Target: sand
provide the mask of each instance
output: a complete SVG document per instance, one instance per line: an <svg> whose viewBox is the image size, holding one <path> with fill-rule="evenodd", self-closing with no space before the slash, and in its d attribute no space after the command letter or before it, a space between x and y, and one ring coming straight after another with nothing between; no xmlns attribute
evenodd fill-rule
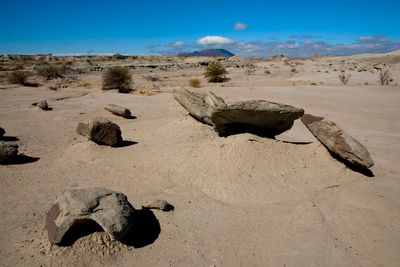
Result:
<svg viewBox="0 0 400 267"><path fill-rule="evenodd" d="M228 68L230 81L223 84L208 84L202 77L202 69L159 72L154 74L164 79L154 83L143 80L142 74L135 74L133 78L137 87L160 92L150 96L104 92L100 90L101 73L78 75L79 82L90 82L89 88L75 84L57 91L48 90L46 85L35 88L5 84L0 85L0 126L6 130L6 136L18 137L19 141L6 141L19 144L19 151L27 156L27 163L0 166L0 264L6 266L242 266L394 266L400 264L400 123L400 86L379 86L376 73L354 71L348 85L341 85L328 60L340 61L342 58L325 58L320 60L305 62L300 71L291 77L286 66L280 65L275 73L265 75L263 67L272 63L259 63L256 74L247 75L243 69ZM352 170L332 157L298 120L291 130L280 135L275 140L248 134L219 137L212 128L195 120L175 101L170 93L173 88L188 87L188 78L201 77L203 86L192 90L202 92L211 91L229 101L261 99L288 104L303 108L310 114L327 117L362 143L369 151L375 163L369 176ZM124 193L137 210L150 199L164 199L175 206L174 212L153 211L161 231L143 233L149 238L137 247L111 241L105 232L96 232L78 239L72 246L60 247L50 244L44 227L46 214L55 198L70 188L103 187ZM100 116L120 125L125 146L117 148L97 145L76 134L77 123ZM104 109L104 105L113 103L129 108L136 118L129 120L115 116ZM54 110L41 112L29 105L44 98ZM397 62L392 66L394 81L400 81L400 70ZM358 61L368 56L343 58Z"/></svg>

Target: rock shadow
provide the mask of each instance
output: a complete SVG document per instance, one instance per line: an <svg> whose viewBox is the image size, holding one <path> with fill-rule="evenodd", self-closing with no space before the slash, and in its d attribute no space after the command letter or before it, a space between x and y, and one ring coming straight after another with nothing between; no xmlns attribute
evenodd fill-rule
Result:
<svg viewBox="0 0 400 267"><path fill-rule="evenodd" d="M248 133L256 135L260 137L264 137L268 138L275 139L275 136L281 133L282 133L282 131L278 131L275 129L262 129L253 125L248 124L244 123L231 123L226 125L225 124L225 129L224 133L219 133L219 136L223 137L227 137L233 135Z"/></svg>
<svg viewBox="0 0 400 267"><path fill-rule="evenodd" d="M136 210L136 214L135 217L138 222L138 225L128 232L126 236L120 241L124 244L128 246L132 246L136 248L140 248L152 244L157 239L161 231L159 222L154 214L151 210L147 209L142 209L140 210Z"/></svg>
<svg viewBox="0 0 400 267"><path fill-rule="evenodd" d="M41 158L37 157L31 157L23 154L19 154L12 159L6 162L2 163L2 165L17 165L31 163L38 161Z"/></svg>
<svg viewBox="0 0 400 267"><path fill-rule="evenodd" d="M132 246L136 248L140 248L152 244L157 239L161 231L159 222L155 216L153 212L147 209L140 210L136 210L135 215L135 227L127 233L123 239L118 241L128 246ZM73 226L66 232L61 241L58 245L64 247L73 245L77 240L83 237L87 236L96 232L104 232L104 230L98 223L93 220L88 219L84 219L75 221Z"/></svg>
<svg viewBox="0 0 400 267"><path fill-rule="evenodd" d="M138 144L138 142L134 141L123 140L121 143L113 147L118 148L127 147Z"/></svg>
<svg viewBox="0 0 400 267"><path fill-rule="evenodd" d="M88 235L92 234L96 232L104 232L103 228L96 222L92 220L88 219L83 219L85 220L81 220L75 221L74 225L66 232L62 239L62 240L58 245L62 247L70 246L74 244L77 240Z"/></svg>
<svg viewBox="0 0 400 267"><path fill-rule="evenodd" d="M136 119L138 117L134 116L128 116L130 117L126 117L126 119Z"/></svg>
<svg viewBox="0 0 400 267"><path fill-rule="evenodd" d="M27 87L38 87L41 85L38 83L24 83L23 85Z"/></svg>
<svg viewBox="0 0 400 267"><path fill-rule="evenodd" d="M328 150L328 151L332 157L342 163L347 167L353 171L360 173L366 176L371 178L375 177L374 173L369 169L358 165L349 163L340 158L332 152Z"/></svg>
<svg viewBox="0 0 400 267"><path fill-rule="evenodd" d="M19 138L14 136L2 136L1 138L0 136L0 140L3 141L11 142L14 141L19 141Z"/></svg>

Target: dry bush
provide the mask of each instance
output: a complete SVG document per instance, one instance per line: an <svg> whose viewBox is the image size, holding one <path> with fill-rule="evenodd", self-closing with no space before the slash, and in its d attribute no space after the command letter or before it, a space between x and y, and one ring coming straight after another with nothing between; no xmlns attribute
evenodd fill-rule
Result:
<svg viewBox="0 0 400 267"><path fill-rule="evenodd" d="M103 90L116 89L118 89L120 93L125 93L131 91L130 87L132 78L131 74L130 74L128 69L120 66L115 66L110 68L108 68L103 77Z"/></svg>
<svg viewBox="0 0 400 267"><path fill-rule="evenodd" d="M56 66L46 65L47 66L43 66L38 69L38 74L48 80L55 78L62 77L65 72L65 68Z"/></svg>
<svg viewBox="0 0 400 267"><path fill-rule="evenodd" d="M192 87L196 88L200 88L201 84L201 81L199 79L195 78L196 79L190 79L189 81L189 85Z"/></svg>
<svg viewBox="0 0 400 267"><path fill-rule="evenodd" d="M225 77L225 75L227 72L225 68L219 63L212 63L211 65L207 66L204 75L208 80L210 82L223 82Z"/></svg>
<svg viewBox="0 0 400 267"><path fill-rule="evenodd" d="M390 85L388 84L394 80L392 79L391 78L391 74L389 70L390 69L383 70L381 69L379 74L379 78L381 85Z"/></svg>
<svg viewBox="0 0 400 267"><path fill-rule="evenodd" d="M8 80L10 83L17 84L25 85L28 77L28 74L26 72L20 71L14 71L10 73L8 77Z"/></svg>
<svg viewBox="0 0 400 267"><path fill-rule="evenodd" d="M298 73L297 69L295 68L291 68L290 73L291 78L294 74Z"/></svg>
<svg viewBox="0 0 400 267"><path fill-rule="evenodd" d="M343 70L338 76L343 85L346 85L351 77L351 74L346 75L346 74Z"/></svg>
<svg viewBox="0 0 400 267"><path fill-rule="evenodd" d="M24 66L20 64L17 65L11 70L15 71L24 69Z"/></svg>

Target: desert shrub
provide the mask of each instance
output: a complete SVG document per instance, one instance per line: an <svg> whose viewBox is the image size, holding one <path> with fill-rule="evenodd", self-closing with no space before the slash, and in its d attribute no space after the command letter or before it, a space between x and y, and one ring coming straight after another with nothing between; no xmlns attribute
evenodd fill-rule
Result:
<svg viewBox="0 0 400 267"><path fill-rule="evenodd" d="M9 82L15 84L19 84L23 85L26 84L26 81L28 77L28 74L26 72L20 71L14 71L10 73L8 78Z"/></svg>
<svg viewBox="0 0 400 267"><path fill-rule="evenodd" d="M290 72L290 76L292 76L298 72L296 68L291 68Z"/></svg>
<svg viewBox="0 0 400 267"><path fill-rule="evenodd" d="M85 82L80 85L83 87L88 87L90 84L86 82Z"/></svg>
<svg viewBox="0 0 400 267"><path fill-rule="evenodd" d="M219 63L213 63L206 67L206 70L204 74L204 75L208 80L210 82L223 82L225 77L225 75L227 72L225 68Z"/></svg>
<svg viewBox="0 0 400 267"><path fill-rule="evenodd" d="M391 74L389 70L390 69L383 70L381 69L379 74L379 78L381 85L387 85L392 81L394 80L392 79L391 78Z"/></svg>
<svg viewBox="0 0 400 267"><path fill-rule="evenodd" d="M271 74L271 71L267 70L265 70L264 73L267 74Z"/></svg>
<svg viewBox="0 0 400 267"><path fill-rule="evenodd" d="M103 90L112 89L119 89L120 92L129 92L130 90L130 86L132 78L131 74L130 74L128 69L120 66L115 66L110 68L108 68L103 77Z"/></svg>
<svg viewBox="0 0 400 267"><path fill-rule="evenodd" d="M24 66L20 64L17 65L11 70L15 71L24 69Z"/></svg>
<svg viewBox="0 0 400 267"><path fill-rule="evenodd" d="M199 79L195 78L196 79L191 79L189 80L189 84L191 87L198 88L201 86L201 81Z"/></svg>
<svg viewBox="0 0 400 267"><path fill-rule="evenodd" d="M311 85L316 86L317 84L318 83L312 82Z"/></svg>
<svg viewBox="0 0 400 267"><path fill-rule="evenodd" d="M346 85L349 80L351 76L351 74L346 75L346 74L343 70L338 76L340 81L341 81L343 85Z"/></svg>
<svg viewBox="0 0 400 267"><path fill-rule="evenodd" d="M38 69L38 74L48 80L55 78L62 77L65 72L65 69L62 67L47 65L45 66L43 66Z"/></svg>

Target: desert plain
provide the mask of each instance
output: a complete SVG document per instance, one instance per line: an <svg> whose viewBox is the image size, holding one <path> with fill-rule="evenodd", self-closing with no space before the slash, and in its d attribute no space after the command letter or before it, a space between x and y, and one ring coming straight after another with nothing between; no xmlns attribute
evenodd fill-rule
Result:
<svg viewBox="0 0 400 267"><path fill-rule="evenodd" d="M30 74L28 80L37 87L10 84L6 78L8 71L0 71L0 125L6 132L2 142L19 144L20 161L0 166L0 265L9 266L308 266L400 266L400 104L400 50L391 53L335 57L331 56L302 59L279 56L264 59L197 57L101 57L59 58L47 55L30 58L4 56L0 57L3 68L12 68L21 63ZM333 121L367 148L375 164L368 173L353 170L334 158L300 121L296 120L292 128L273 139L245 133L221 137L209 126L196 121L172 96L172 91L181 87L198 92L212 92L229 102L258 99L287 104L304 109L306 113L324 117ZM124 193L134 208L139 210L146 201L163 198L176 208L171 212L152 210L153 220L138 242L126 243L111 240L105 232L97 231L81 236L68 246L50 245L45 227L46 214L56 197L69 189L100 187ZM108 119L120 125L124 142L120 147L99 146L76 133L77 124L97 117ZM102 90L102 76L107 67L116 65L128 67L132 75L132 92L128 94ZM205 65L218 60L228 71L226 82L210 84L203 76ZM43 63L68 67L69 71L60 78L47 80L35 75L36 66ZM133 118L127 119L113 115L103 108L108 104L116 104L131 109ZM380 85L379 69L390 69L392 80L388 85ZM53 110L43 111L30 105L44 98ZM344 86L337 76L343 71L352 76ZM199 88L189 87L189 80L196 78L202 82Z"/></svg>

